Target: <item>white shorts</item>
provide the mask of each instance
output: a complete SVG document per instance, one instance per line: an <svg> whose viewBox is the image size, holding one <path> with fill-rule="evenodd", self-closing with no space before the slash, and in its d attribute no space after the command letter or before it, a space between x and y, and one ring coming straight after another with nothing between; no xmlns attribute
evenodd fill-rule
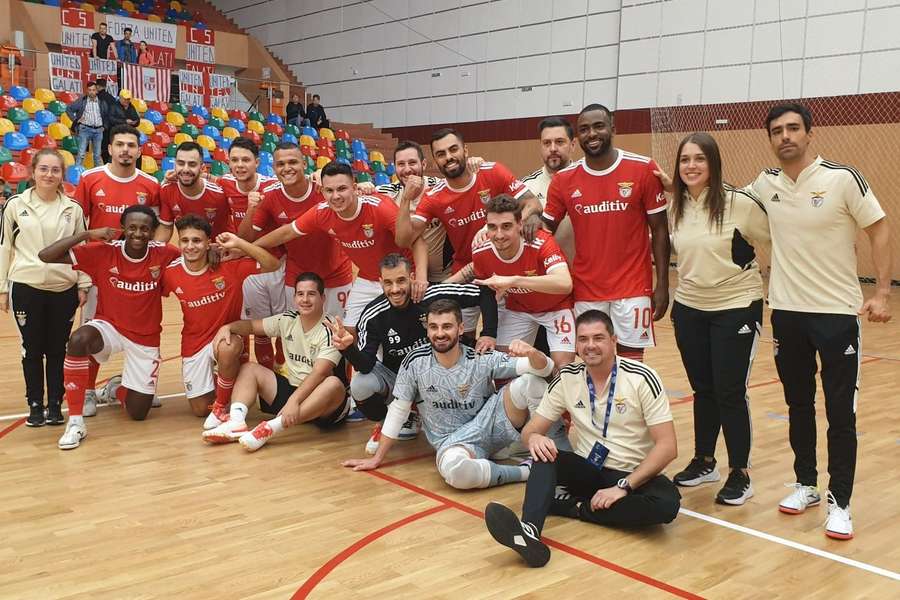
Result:
<svg viewBox="0 0 900 600"><path fill-rule="evenodd" d="M498 308L498 332L497 345L507 347L514 340L519 339L533 345L539 326L546 328L548 345L551 352L575 352L574 317L573 311L569 309L539 313L528 313Z"/></svg>
<svg viewBox="0 0 900 600"><path fill-rule="evenodd" d="M273 315L285 312L293 303L286 305L284 290L285 264L282 259L281 267L273 272L251 275L245 279L242 288L244 300L242 314L244 319L263 319Z"/></svg>
<svg viewBox="0 0 900 600"><path fill-rule="evenodd" d="M325 288L325 296L324 313L327 315L340 317L343 319L345 315L345 310L352 284L345 284L347 285L331 288ZM294 298L295 289L286 285L284 289L285 295L285 300L288 310L295 309Z"/></svg>
<svg viewBox="0 0 900 600"><path fill-rule="evenodd" d="M103 342L103 349L92 356L98 363L103 364L113 355L122 352L126 355L122 375L122 385L127 389L146 394L155 394L157 385L160 363L160 347L151 347L138 344L123 336L113 325L106 321L93 319L84 324L95 328L101 335Z"/></svg>
<svg viewBox="0 0 900 600"><path fill-rule="evenodd" d="M192 356L182 358L182 372L186 397L190 399L202 396L211 392L215 391L215 376L214 371L216 363L212 343L210 342Z"/></svg>
<svg viewBox="0 0 900 600"><path fill-rule="evenodd" d="M653 326L651 302L651 297L638 297L607 301L575 301L575 316L592 309L600 310L608 315L612 320L617 338L620 345L632 348L646 348L655 346L655 334Z"/></svg>
<svg viewBox="0 0 900 600"><path fill-rule="evenodd" d="M347 326L356 327L363 311L367 304L383 293L383 289L380 282L365 279L357 277L354 281L350 289L345 308L345 322Z"/></svg>
<svg viewBox="0 0 900 600"><path fill-rule="evenodd" d="M461 309L464 327L464 332L473 332L476 330L479 319L481 315L480 307L469 307Z"/></svg>

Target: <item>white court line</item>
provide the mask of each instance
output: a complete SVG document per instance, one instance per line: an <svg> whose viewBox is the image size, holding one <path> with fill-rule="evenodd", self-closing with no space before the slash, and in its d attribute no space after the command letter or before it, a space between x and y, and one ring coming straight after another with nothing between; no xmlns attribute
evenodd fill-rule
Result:
<svg viewBox="0 0 900 600"><path fill-rule="evenodd" d="M28 417L30 413L19 413L21 414L5 415L0 415L0 421L13 420ZM178 393L159 396L158 399L163 400L178 397L185 396L184 392ZM105 407L109 405L98 405L98 409ZM63 412L67 414L68 409L64 407Z"/></svg>
<svg viewBox="0 0 900 600"><path fill-rule="evenodd" d="M688 516L733 530L755 537L782 545L862 570L898 581L900 581L900 573L872 565L799 543L733 523L687 509L681 508L679 512Z"/></svg>

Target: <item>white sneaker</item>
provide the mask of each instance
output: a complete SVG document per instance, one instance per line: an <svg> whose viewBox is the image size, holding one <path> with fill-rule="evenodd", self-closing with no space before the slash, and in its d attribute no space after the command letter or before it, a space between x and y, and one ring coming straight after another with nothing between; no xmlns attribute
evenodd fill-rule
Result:
<svg viewBox="0 0 900 600"><path fill-rule="evenodd" d="M214 403L210 413L206 418L203 425L203 430L208 430L213 429L227 422L230 418L230 416L226 409L221 409L216 405Z"/></svg>
<svg viewBox="0 0 900 600"><path fill-rule="evenodd" d="M100 393L98 399L105 405L109 406L118 404L118 400L116 396L117 390L122 384L122 379L121 375L116 375L109 379Z"/></svg>
<svg viewBox="0 0 900 600"><path fill-rule="evenodd" d="M365 449L366 454L370 455L374 455L377 451L380 444L380 441L382 424L378 422L375 426L371 435L366 444Z"/></svg>
<svg viewBox="0 0 900 600"><path fill-rule="evenodd" d="M155 394L152 400L151 407L156 408L160 408L162 405L161 399L156 395Z"/></svg>
<svg viewBox="0 0 900 600"><path fill-rule="evenodd" d="M97 413L97 404L98 398L95 390L86 390L85 392L82 416L87 417L94 417Z"/></svg>
<svg viewBox="0 0 900 600"><path fill-rule="evenodd" d="M780 502L779 507L779 511L789 514L799 514L803 512L810 506L814 506L819 504L821 500L820 494L818 490L815 486L806 486L799 483L785 484L788 487L793 487L794 491Z"/></svg>
<svg viewBox="0 0 900 600"><path fill-rule="evenodd" d="M58 447L62 450L70 450L79 447L80 443L87 435L87 431L85 425L82 423L75 423L70 419L67 424L65 432L58 440Z"/></svg>
<svg viewBox="0 0 900 600"><path fill-rule="evenodd" d="M403 440L411 440L417 437L419 430L419 414L415 411L410 411L408 418L404 423L399 432L398 439Z"/></svg>
<svg viewBox="0 0 900 600"><path fill-rule="evenodd" d="M825 533L829 538L843 540L848 540L853 538L853 526L849 506L842 508L837 504L836 500L831 491L827 491L827 507L828 515L825 524Z"/></svg>
<svg viewBox="0 0 900 600"><path fill-rule="evenodd" d="M261 448L270 438L274 436L274 432L271 428L267 421L263 421L252 430L240 436L239 441L242 446L248 451L252 452Z"/></svg>
<svg viewBox="0 0 900 600"><path fill-rule="evenodd" d="M222 444L236 442L245 433L249 431L245 421L232 421L230 420L211 429L207 430L202 433L202 438L204 442L215 444Z"/></svg>

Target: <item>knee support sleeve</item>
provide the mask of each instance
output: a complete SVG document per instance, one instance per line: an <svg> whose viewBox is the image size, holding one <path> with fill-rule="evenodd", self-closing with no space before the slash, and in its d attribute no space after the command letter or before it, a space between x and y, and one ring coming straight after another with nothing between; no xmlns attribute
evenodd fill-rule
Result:
<svg viewBox="0 0 900 600"><path fill-rule="evenodd" d="M442 452L437 460L438 470L448 485L457 489L466 489L485 488L489 486L491 473L489 461L482 459L472 459L464 448L457 446L452 446Z"/></svg>
<svg viewBox="0 0 900 600"><path fill-rule="evenodd" d="M537 376L529 374L523 374L512 381L509 385L510 397L514 406L521 409L526 409L535 410L539 405L548 386L548 384L541 378Z"/></svg>

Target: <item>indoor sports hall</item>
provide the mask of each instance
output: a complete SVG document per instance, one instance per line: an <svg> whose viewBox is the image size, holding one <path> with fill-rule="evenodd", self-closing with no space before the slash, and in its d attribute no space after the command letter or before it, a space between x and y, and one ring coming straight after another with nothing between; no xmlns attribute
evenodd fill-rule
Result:
<svg viewBox="0 0 900 600"><path fill-rule="evenodd" d="M733 506L715 501L730 468L723 430L714 451L722 481L679 487L680 509L672 522L641 527L608 526L550 514L540 535L551 553L546 566L532 569L485 527L488 503L501 503L519 515L527 483L460 489L448 484L423 427L413 439L397 441L377 469L355 471L341 462L364 457L375 423L363 416L330 428L298 423L253 453L236 444L204 443L204 418L195 416L181 372L183 312L176 293L163 297L155 405L139 420L103 391L125 371L122 353L101 364L95 387L101 398L77 449L61 450L65 423L38 420L26 397L24 336L30 313L0 288L0 587L0 600L208 598L247 599L435 598L442 599L708 598L713 599L900 598L900 421L893 409L900 378L900 196L895 178L900 145L900 0L86 0L0 0L0 184L4 213L1 285L19 286L12 271L25 235L17 202L40 185L38 152L54 148L61 161L60 192L83 206L79 185L102 166L78 132L91 127L84 97L97 78L106 80L102 130L115 103L137 132L135 177L172 187L186 142L195 143L204 177L226 187L240 139L254 142L259 191L283 178L278 154L297 149L300 173L319 194L338 165L364 190L402 189L406 180L394 150L406 140L422 145L425 177L449 178L433 149L433 132L451 127L470 157L501 165L526 184L544 169L541 121L559 116L571 125L571 163L590 158L580 145L585 115L605 112L614 128L611 144L624 153L651 158L667 178L678 177L685 135L707 131L720 149L722 180L737 188L790 172L766 120L778 103L799 102L811 112L812 123L798 122L809 156L844 177L852 194L881 206L882 242L858 217L849 249L828 241L856 209L842 210L803 246L795 242L810 223L784 221L744 267L762 273L764 309L745 382L751 444L746 468L753 490ZM828 529L834 497L829 489L829 423L822 380L835 377L832 362L815 366L815 452L821 498L788 515L783 498L799 485L784 386L775 361L788 349L772 335L772 255L780 242L796 250L775 286L807 286L814 302L839 286L830 267L841 252L853 257L862 299L885 298L879 320L858 303L842 313L860 332L838 358L856 365L849 391L856 446L851 529L843 537ZM678 455L660 471L669 481L695 457L695 400L671 316L684 277L676 247L669 261L666 315L652 323L634 309L655 341L641 358L661 383L673 423ZM805 215L838 200L837 186L808 184L800 194ZM770 219L793 200L752 187L755 200ZM253 425L265 419L254 394L247 419ZM71 397L71 347L66 355L65 398ZM72 317L73 332L88 320L82 307ZM59 240L43 220L44 246ZM262 369L258 346L251 344L250 363ZM777 312L830 313L781 305Z"/></svg>

